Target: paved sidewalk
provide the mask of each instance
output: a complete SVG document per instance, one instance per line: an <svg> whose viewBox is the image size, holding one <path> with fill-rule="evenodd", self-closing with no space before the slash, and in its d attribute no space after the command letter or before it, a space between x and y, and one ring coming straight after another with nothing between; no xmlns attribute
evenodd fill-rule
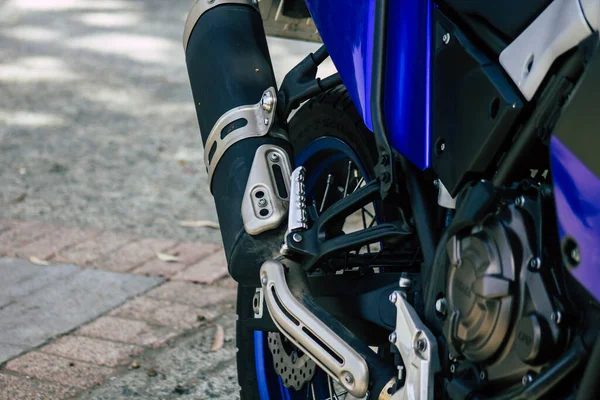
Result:
<svg viewBox="0 0 600 400"><path fill-rule="evenodd" d="M236 285L227 275L222 249L213 244L169 241L19 221L0 221L0 323L0 400L58 399L77 398L94 399L221 398L237 398L237 379L235 369L235 318L233 307Z"/></svg>

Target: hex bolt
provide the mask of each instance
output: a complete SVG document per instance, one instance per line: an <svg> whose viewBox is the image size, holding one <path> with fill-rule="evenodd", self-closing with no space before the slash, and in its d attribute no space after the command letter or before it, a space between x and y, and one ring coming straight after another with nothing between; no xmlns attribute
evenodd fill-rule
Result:
<svg viewBox="0 0 600 400"><path fill-rule="evenodd" d="M440 179L436 179L433 181L434 187L439 188L441 183L441 180Z"/></svg>
<svg viewBox="0 0 600 400"><path fill-rule="evenodd" d="M262 285L266 285L268 281L268 278L266 274L261 277L261 281Z"/></svg>
<svg viewBox="0 0 600 400"><path fill-rule="evenodd" d="M390 294L389 299L391 303L395 304L397 302L398 296L397 292L394 292Z"/></svg>
<svg viewBox="0 0 600 400"><path fill-rule="evenodd" d="M444 43L444 44L448 44L450 41L451 37L450 33L445 33L442 38L442 39Z"/></svg>
<svg viewBox="0 0 600 400"><path fill-rule="evenodd" d="M556 311L551 314L551 320L558 325L562 322L562 314L560 311Z"/></svg>
<svg viewBox="0 0 600 400"><path fill-rule="evenodd" d="M390 343L395 344L397 337L397 335L395 331L391 333L388 338Z"/></svg>
<svg viewBox="0 0 600 400"><path fill-rule="evenodd" d="M267 125L269 124L269 119L267 118L264 119L264 124Z"/></svg>
<svg viewBox="0 0 600 400"><path fill-rule="evenodd" d="M526 386L533 382L533 376L529 373L522 377L522 385L525 386Z"/></svg>
<svg viewBox="0 0 600 400"><path fill-rule="evenodd" d="M447 301L446 299L442 297L436 301L435 306L437 312L442 315L445 315L447 310Z"/></svg>
<svg viewBox="0 0 600 400"><path fill-rule="evenodd" d="M402 274L399 281L399 286L402 288L407 288L411 286L411 280L406 273L402 273Z"/></svg>
<svg viewBox="0 0 600 400"><path fill-rule="evenodd" d="M273 152L274 153L271 153L269 157L271 161L275 163L279 162L280 158L278 154Z"/></svg>
<svg viewBox="0 0 600 400"><path fill-rule="evenodd" d="M425 351L427 347L427 341L426 343L425 339L421 338L416 341L414 345L414 350L421 352Z"/></svg>
<svg viewBox="0 0 600 400"><path fill-rule="evenodd" d="M536 271L540 270L541 266L541 261L539 257L535 257L530 260L529 265L532 270Z"/></svg>
<svg viewBox="0 0 600 400"><path fill-rule="evenodd" d="M303 236L299 233L294 233L292 237L293 241L297 243L298 243L302 242L303 238Z"/></svg>
<svg viewBox="0 0 600 400"><path fill-rule="evenodd" d="M354 381L352 374L348 373L344 376L344 380L348 385L352 385Z"/></svg>
<svg viewBox="0 0 600 400"><path fill-rule="evenodd" d="M524 206L525 204L525 198L522 196L518 196L515 200L515 205L520 208Z"/></svg>
<svg viewBox="0 0 600 400"><path fill-rule="evenodd" d="M267 200L263 198L261 199L259 199L258 202L259 207L263 207L267 206Z"/></svg>

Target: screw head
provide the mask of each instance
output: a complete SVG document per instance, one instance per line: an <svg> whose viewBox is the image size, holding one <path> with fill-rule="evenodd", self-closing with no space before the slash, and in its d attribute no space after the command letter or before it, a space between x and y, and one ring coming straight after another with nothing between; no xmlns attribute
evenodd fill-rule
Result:
<svg viewBox="0 0 600 400"><path fill-rule="evenodd" d="M354 378L353 378L352 374L348 373L344 376L344 381L349 385L350 385L354 382Z"/></svg>
<svg viewBox="0 0 600 400"><path fill-rule="evenodd" d="M299 233L294 233L292 237L293 241L297 243L298 243L302 242L303 238L303 236Z"/></svg>
<svg viewBox="0 0 600 400"><path fill-rule="evenodd" d="M271 92L265 92L262 97L261 100L261 105L264 111L271 112L273 108L274 104L274 98Z"/></svg>
<svg viewBox="0 0 600 400"><path fill-rule="evenodd" d="M388 338L390 343L394 344L395 343L397 339L397 335L395 331L391 333Z"/></svg>
<svg viewBox="0 0 600 400"><path fill-rule="evenodd" d="M551 320L558 325L562 322L562 314L560 311L556 311L551 314Z"/></svg>
<svg viewBox="0 0 600 400"><path fill-rule="evenodd" d="M278 154L273 152L274 153L271 153L269 157L271 161L275 163L278 162L279 162L280 158Z"/></svg>
<svg viewBox="0 0 600 400"><path fill-rule="evenodd" d="M267 200L263 198L258 200L258 205L261 207L265 207L267 204Z"/></svg>
<svg viewBox="0 0 600 400"><path fill-rule="evenodd" d="M267 284L268 280L268 278L266 274L261 277L261 283L263 286Z"/></svg>
<svg viewBox="0 0 600 400"><path fill-rule="evenodd" d="M522 377L522 385L525 386L529 385L533 380L533 376L532 375L528 373Z"/></svg>
<svg viewBox="0 0 600 400"><path fill-rule="evenodd" d="M442 297L443 298L438 299L435 304L436 311L440 314L445 315L447 310L447 301L446 299Z"/></svg>
<svg viewBox="0 0 600 400"><path fill-rule="evenodd" d="M269 125L269 119L267 118L264 119L264 124L267 125Z"/></svg>
<svg viewBox="0 0 600 400"><path fill-rule="evenodd" d="M422 338L421 338L417 340L414 345L414 350L421 352L425 351L427 348L427 342Z"/></svg>
<svg viewBox="0 0 600 400"><path fill-rule="evenodd" d="M518 207L523 207L525 204L525 198L522 196L518 196L515 200L515 205Z"/></svg>
<svg viewBox="0 0 600 400"><path fill-rule="evenodd" d="M484 381L487 377L486 372L484 371L480 371L480 372L479 376L480 380Z"/></svg>
<svg viewBox="0 0 600 400"><path fill-rule="evenodd" d="M397 302L398 296L397 292L394 292L390 294L389 299L391 303L395 304Z"/></svg>
<svg viewBox="0 0 600 400"><path fill-rule="evenodd" d="M451 364L450 367L450 371L453 375L455 373L456 369L456 368L455 364Z"/></svg>
<svg viewBox="0 0 600 400"><path fill-rule="evenodd" d="M576 246L569 253L571 258L574 262L574 264L579 264L581 261L581 255L580 250L578 246Z"/></svg>
<svg viewBox="0 0 600 400"><path fill-rule="evenodd" d="M539 257L535 257L530 260L529 265L532 270L537 271L541 268L541 261Z"/></svg>
<svg viewBox="0 0 600 400"><path fill-rule="evenodd" d="M435 179L434 182L433 181L435 187L438 188L440 187L441 181L440 179Z"/></svg>
<svg viewBox="0 0 600 400"><path fill-rule="evenodd" d="M450 41L451 37L450 33L445 33L442 38L443 42L446 44L448 44Z"/></svg>
<svg viewBox="0 0 600 400"><path fill-rule="evenodd" d="M446 146L445 143L441 143L440 145L440 149L441 151L445 151Z"/></svg>

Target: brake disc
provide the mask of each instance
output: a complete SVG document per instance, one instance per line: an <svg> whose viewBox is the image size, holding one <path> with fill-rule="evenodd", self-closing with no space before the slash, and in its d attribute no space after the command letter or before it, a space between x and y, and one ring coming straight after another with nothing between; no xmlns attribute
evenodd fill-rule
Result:
<svg viewBox="0 0 600 400"><path fill-rule="evenodd" d="M281 333L274 333L270 332L268 335L268 346L273 357L273 363L276 373L280 376L285 387L296 390L300 390L306 383L311 381L316 371L316 364L306 354L302 354L292 343L284 345Z"/></svg>

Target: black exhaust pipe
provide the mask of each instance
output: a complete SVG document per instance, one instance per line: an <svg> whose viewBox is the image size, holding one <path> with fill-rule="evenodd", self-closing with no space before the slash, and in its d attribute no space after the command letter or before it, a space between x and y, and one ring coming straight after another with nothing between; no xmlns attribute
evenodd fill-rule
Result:
<svg viewBox="0 0 600 400"><path fill-rule="evenodd" d="M251 168L258 148L264 145L276 145L291 155L290 145L280 136L276 137L272 132L279 131L274 120L275 112L271 111L272 118L252 122L235 116L240 107L259 104L266 90L273 88L270 100L276 99L276 84L261 17L254 0L198 0L189 14L184 33L184 46L188 71L200 129L205 150L208 154L210 188L215 200L225 251L231 276L241 284L259 286L259 272L261 264L278 252L285 233L285 223L251 235L245 229L242 217L242 204ZM250 134L230 146L221 155L209 135L215 129L215 124L228 117L233 120L216 134L223 138L243 128ZM269 125L269 133L259 137L252 127L262 124Z"/></svg>

